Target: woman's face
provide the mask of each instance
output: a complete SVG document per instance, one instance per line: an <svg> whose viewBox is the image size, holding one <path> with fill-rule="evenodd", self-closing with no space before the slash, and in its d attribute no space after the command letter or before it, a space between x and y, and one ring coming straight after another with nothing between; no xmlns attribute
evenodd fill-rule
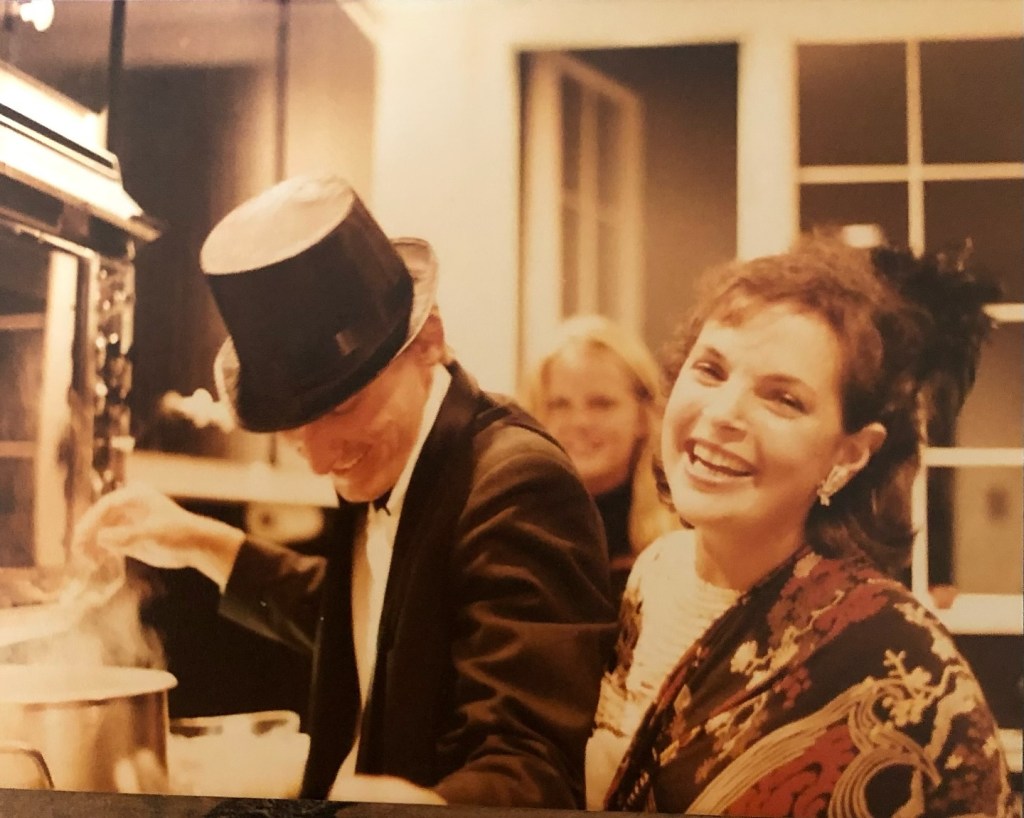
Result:
<svg viewBox="0 0 1024 818"><path fill-rule="evenodd" d="M638 443L646 434L645 410L635 392L633 380L623 363L609 350L592 347L570 347L548 364L544 385L546 397L542 410L542 420L570 455L588 491L594 496L609 491L624 483L629 477Z"/></svg>
<svg viewBox="0 0 1024 818"><path fill-rule="evenodd" d="M832 330L822 319L782 303L754 309L734 327L711 319L705 324L675 383L666 408L662 448L665 470L674 504L681 517L697 528L732 536L788 539L802 542L804 523L816 496L816 487L834 466L852 459L851 437L843 433L840 397L840 347Z"/></svg>

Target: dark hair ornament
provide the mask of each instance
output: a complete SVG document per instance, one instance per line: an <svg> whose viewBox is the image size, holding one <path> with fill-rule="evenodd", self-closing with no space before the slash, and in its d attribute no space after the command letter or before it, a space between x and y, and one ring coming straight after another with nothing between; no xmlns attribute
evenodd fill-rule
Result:
<svg viewBox="0 0 1024 818"><path fill-rule="evenodd" d="M957 253L939 252L916 257L907 250L879 246L872 251L872 260L880 276L913 307L919 311L923 342L913 373L921 389L933 398L942 394L941 409L954 415L961 407L975 381L981 349L994 327L994 321L984 310L986 304L1000 299L1001 294L999 285L982 278L969 264L973 248L969 239Z"/></svg>

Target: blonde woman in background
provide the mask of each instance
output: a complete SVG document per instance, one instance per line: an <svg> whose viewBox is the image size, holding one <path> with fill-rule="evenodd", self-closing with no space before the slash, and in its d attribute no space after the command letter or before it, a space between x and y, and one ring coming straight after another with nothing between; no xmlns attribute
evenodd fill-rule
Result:
<svg viewBox="0 0 1024 818"><path fill-rule="evenodd" d="M598 507L605 525L615 593L620 596L634 559L644 547L668 531L680 526L675 514L659 499L652 464L663 403L660 368L643 342L610 319L597 315L578 315L564 322L552 347L537 361L527 380L524 399L527 407L566 449Z"/></svg>

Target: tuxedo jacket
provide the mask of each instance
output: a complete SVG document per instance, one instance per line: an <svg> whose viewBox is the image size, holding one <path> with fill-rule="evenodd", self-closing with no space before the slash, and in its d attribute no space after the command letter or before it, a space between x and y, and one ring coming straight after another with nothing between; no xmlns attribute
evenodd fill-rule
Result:
<svg viewBox="0 0 1024 818"><path fill-rule="evenodd" d="M412 472L397 530L378 635L376 666L366 704L361 710L351 622L352 545L366 514L366 505L341 503L329 553L320 558L249 540L241 548L223 597L222 612L245 625L313 653L313 678L308 722L311 740L301 796L324 799L359 731L358 773L395 775L434 789L450 803L583 809L584 750L615 635L615 612L610 602L607 553L600 517L565 453L524 411L508 400L482 392L458 365L453 363L451 385Z"/></svg>

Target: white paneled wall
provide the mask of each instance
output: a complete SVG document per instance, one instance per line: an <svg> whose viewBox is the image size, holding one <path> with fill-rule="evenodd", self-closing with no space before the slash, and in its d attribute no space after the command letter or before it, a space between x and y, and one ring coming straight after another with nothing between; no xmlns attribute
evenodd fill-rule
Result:
<svg viewBox="0 0 1024 818"><path fill-rule="evenodd" d="M1018 0L813 0L433 0L429 4L404 0L340 1L357 18L368 21L377 45L376 104L373 149L373 202L387 230L422 234L435 242L443 267L441 298L450 338L460 356L488 388L513 390L518 367L519 259L519 91L517 54L528 50L630 47L715 42L739 42L741 64L738 246L741 256L770 251L785 245L797 227L793 88L769 101L759 100L758 86L795 77L791 64L797 42L889 41L916 38L1020 36L1024 23Z"/></svg>

